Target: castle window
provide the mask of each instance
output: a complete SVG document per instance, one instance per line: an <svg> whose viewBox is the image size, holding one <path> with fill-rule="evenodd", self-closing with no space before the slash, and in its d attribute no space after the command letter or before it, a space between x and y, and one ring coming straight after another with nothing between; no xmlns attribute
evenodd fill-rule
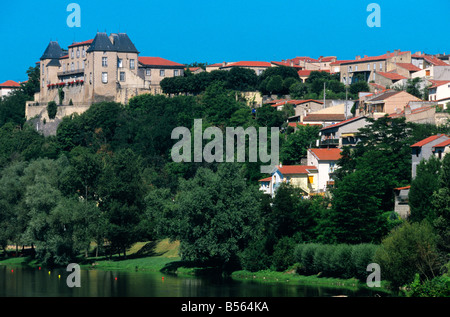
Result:
<svg viewBox="0 0 450 317"><path fill-rule="evenodd" d="M125 72L120 72L120 81L123 82L125 81Z"/></svg>
<svg viewBox="0 0 450 317"><path fill-rule="evenodd" d="M102 65L103 67L107 67L108 66L107 63L107 57L102 57Z"/></svg>
<svg viewBox="0 0 450 317"><path fill-rule="evenodd" d="M164 77L165 75L165 70L160 70L160 77Z"/></svg>
<svg viewBox="0 0 450 317"><path fill-rule="evenodd" d="M106 84L108 81L108 74L107 72L103 72L102 75L102 83Z"/></svg>
<svg viewBox="0 0 450 317"><path fill-rule="evenodd" d="M150 69L146 69L146 76L151 76L151 70Z"/></svg>
<svg viewBox="0 0 450 317"><path fill-rule="evenodd" d="M122 68L123 66L123 60L122 59L118 59L118 68Z"/></svg>
<svg viewBox="0 0 450 317"><path fill-rule="evenodd" d="M76 55L78 59L80 56L80 52L78 48L77 50L77 54Z"/></svg>
<svg viewBox="0 0 450 317"><path fill-rule="evenodd" d="M174 76L179 76L179 70L174 70Z"/></svg>
<svg viewBox="0 0 450 317"><path fill-rule="evenodd" d="M135 60L134 59L130 59L130 69L135 69Z"/></svg>

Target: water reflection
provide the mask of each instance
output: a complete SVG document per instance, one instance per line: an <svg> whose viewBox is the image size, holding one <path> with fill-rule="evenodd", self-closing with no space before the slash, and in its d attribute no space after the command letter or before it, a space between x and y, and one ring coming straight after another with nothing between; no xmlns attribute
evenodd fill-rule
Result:
<svg viewBox="0 0 450 317"><path fill-rule="evenodd" d="M0 265L0 297L307 297L327 297L337 295L360 296L373 296L369 290L350 290L325 287L300 285L292 283L286 284L273 284L250 281L236 281L231 279L213 278L181 277L152 272L121 272L94 270L81 270L81 288L71 288L67 286L66 279L70 273L62 269L49 271L43 269Z"/></svg>

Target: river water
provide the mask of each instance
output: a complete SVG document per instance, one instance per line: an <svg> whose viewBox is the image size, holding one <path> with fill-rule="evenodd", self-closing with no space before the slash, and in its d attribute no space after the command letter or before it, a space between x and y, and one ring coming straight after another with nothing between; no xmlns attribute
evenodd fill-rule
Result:
<svg viewBox="0 0 450 317"><path fill-rule="evenodd" d="M376 290L366 289L359 289L351 290L320 286L307 286L292 282L284 283L265 283L245 280L241 281L216 277L183 277L164 274L157 272L132 272L89 270L80 270L80 287L69 287L66 281L70 273L63 269L58 269L50 271L44 269L4 265L0 265L0 297L329 297L339 295L346 295L350 297L371 297L377 295Z"/></svg>

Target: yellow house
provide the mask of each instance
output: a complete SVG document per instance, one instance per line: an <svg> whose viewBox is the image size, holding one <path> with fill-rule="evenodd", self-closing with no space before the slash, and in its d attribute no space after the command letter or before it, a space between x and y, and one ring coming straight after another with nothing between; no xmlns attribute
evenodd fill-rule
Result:
<svg viewBox="0 0 450 317"><path fill-rule="evenodd" d="M260 180L260 189L266 193L274 196L277 190L283 182L284 183L289 184L300 189L305 192L305 196L309 196L318 192L318 170L316 166L296 165L280 165L275 167L271 174L271 177Z"/></svg>

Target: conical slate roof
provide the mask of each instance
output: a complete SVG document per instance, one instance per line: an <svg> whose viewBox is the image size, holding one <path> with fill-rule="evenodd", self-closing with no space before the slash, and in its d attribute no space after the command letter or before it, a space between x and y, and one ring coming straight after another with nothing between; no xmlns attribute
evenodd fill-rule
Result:
<svg viewBox="0 0 450 317"><path fill-rule="evenodd" d="M51 41L47 47L44 53L41 57L40 59L42 60L47 59L58 59L61 57L65 54L65 51L63 51L57 41Z"/></svg>
<svg viewBox="0 0 450 317"><path fill-rule="evenodd" d="M127 34L123 33L113 34L111 36L113 40L112 43L109 36L105 33L98 32L87 52L100 51L111 51L120 52L139 53L134 45L131 41Z"/></svg>

